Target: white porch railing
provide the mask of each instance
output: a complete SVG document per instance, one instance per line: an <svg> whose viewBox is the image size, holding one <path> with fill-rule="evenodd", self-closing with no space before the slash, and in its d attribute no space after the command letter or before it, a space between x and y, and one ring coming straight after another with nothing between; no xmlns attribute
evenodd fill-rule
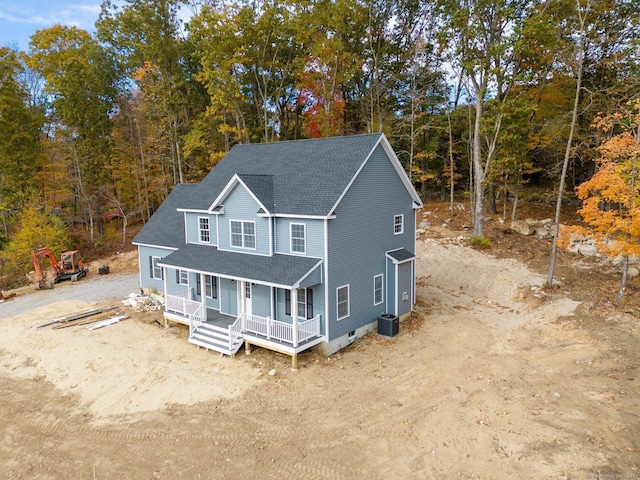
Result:
<svg viewBox="0 0 640 480"><path fill-rule="evenodd" d="M292 324L258 316L245 314L245 331L264 336L268 339L276 340L292 344L295 346L299 343L320 335L320 314L314 317L299 323L298 324L298 330L297 341L294 342L293 328ZM239 319L243 318L240 315Z"/></svg>
<svg viewBox="0 0 640 480"><path fill-rule="evenodd" d="M229 349L230 351L234 350L233 346L236 341L242 337L242 316L239 316L233 324L229 325L228 330L229 328Z"/></svg>
<svg viewBox="0 0 640 480"><path fill-rule="evenodd" d="M190 337L194 335L192 334L197 330L200 325L206 321L206 312L203 304L198 303L198 307L193 313L189 314L189 326L190 328L189 333Z"/></svg>
<svg viewBox="0 0 640 480"><path fill-rule="evenodd" d="M189 290L186 290L166 295L166 310L167 310L187 316L192 315L198 308L202 306L201 302L191 300L188 298Z"/></svg>

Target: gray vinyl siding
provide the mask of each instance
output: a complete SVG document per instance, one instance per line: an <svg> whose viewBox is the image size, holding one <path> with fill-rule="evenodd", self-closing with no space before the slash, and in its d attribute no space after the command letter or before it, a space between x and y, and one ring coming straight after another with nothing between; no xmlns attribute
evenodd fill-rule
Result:
<svg viewBox="0 0 640 480"><path fill-rule="evenodd" d="M154 247L138 245L140 262L140 280L141 288L150 289L154 289L160 292L164 292L164 284L163 280L157 279L153 279L151 276L149 261L149 257L156 257L163 258L173 252L172 250L156 247ZM175 279L175 273L174 275L174 281Z"/></svg>
<svg viewBox="0 0 640 480"><path fill-rule="evenodd" d="M252 314L264 317L271 317L270 292L271 290L269 286L261 285L257 284L252 286Z"/></svg>
<svg viewBox="0 0 640 480"><path fill-rule="evenodd" d="M323 220L286 218L276 218L276 222L275 247L276 253L290 254L299 254L291 252L291 238L290 234L291 230L290 225L293 223L305 225L305 235L306 251L304 255L311 257L323 258L324 254L324 227Z"/></svg>
<svg viewBox="0 0 640 480"><path fill-rule="evenodd" d="M263 217L258 217L257 213L260 208L258 204L247 190L239 183L223 202L224 206L224 214L218 217L218 240L219 248L223 250L229 250L253 254L270 255L269 228L270 219ZM230 220L245 221L250 221L255 222L256 248L252 249L239 248L231 246L230 229Z"/></svg>
<svg viewBox="0 0 640 480"><path fill-rule="evenodd" d="M381 273L387 273L385 252L401 248L413 251L415 234L415 213L412 199L382 148L378 146L349 189L336 209L336 218L328 221L329 238L328 243L328 294L329 342L377 319L380 314L392 311L385 301L379 305L373 305L373 277ZM350 316L337 322L336 288L344 285L349 285ZM404 234L394 235L394 215L404 215Z"/></svg>
<svg viewBox="0 0 640 480"><path fill-rule="evenodd" d="M192 243L199 244L204 242L200 242L199 231L199 217L205 217L209 218L210 232L210 241L208 244L215 246L217 245L216 230L217 215L211 215L200 213L185 212L187 234L186 235L187 243Z"/></svg>
<svg viewBox="0 0 640 480"><path fill-rule="evenodd" d="M220 311L221 313L234 316L238 314L237 305L237 282L234 282L228 279L220 278Z"/></svg>

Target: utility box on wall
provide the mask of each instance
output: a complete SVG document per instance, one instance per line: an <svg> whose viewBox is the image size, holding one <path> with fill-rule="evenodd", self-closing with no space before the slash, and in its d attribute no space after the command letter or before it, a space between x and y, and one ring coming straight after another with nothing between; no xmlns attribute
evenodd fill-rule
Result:
<svg viewBox="0 0 640 480"><path fill-rule="evenodd" d="M384 336L389 337L393 337L399 334L399 317L395 315L389 314L384 314L378 317L378 334Z"/></svg>

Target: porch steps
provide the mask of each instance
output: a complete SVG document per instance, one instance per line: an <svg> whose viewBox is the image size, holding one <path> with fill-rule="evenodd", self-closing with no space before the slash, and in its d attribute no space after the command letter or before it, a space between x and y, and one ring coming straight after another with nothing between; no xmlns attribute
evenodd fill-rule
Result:
<svg viewBox="0 0 640 480"><path fill-rule="evenodd" d="M241 338L236 340L232 346L232 349L229 349L229 333L228 328L224 328L209 324L203 322L197 329L189 339L190 343L228 355L233 355L240 349L243 343L243 339Z"/></svg>

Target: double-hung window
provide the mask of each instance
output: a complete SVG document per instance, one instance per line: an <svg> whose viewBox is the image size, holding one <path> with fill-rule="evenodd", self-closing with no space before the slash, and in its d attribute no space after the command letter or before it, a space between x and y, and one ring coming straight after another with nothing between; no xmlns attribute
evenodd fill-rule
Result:
<svg viewBox="0 0 640 480"><path fill-rule="evenodd" d="M216 299L218 295L217 294L217 277L215 276L205 275L205 297Z"/></svg>
<svg viewBox="0 0 640 480"><path fill-rule="evenodd" d="M374 277L374 305L380 305L383 301L383 275L381 274Z"/></svg>
<svg viewBox="0 0 640 480"><path fill-rule="evenodd" d="M404 215L400 214L401 215L395 215L394 218L394 233L395 235L402 234L403 232L403 225Z"/></svg>
<svg viewBox="0 0 640 480"><path fill-rule="evenodd" d="M304 254L306 252L305 229L305 224L292 223L290 226L291 244L291 253L300 253Z"/></svg>
<svg viewBox="0 0 640 480"><path fill-rule="evenodd" d="M296 305L297 319L309 319L313 318L313 290L310 288L302 288L297 290ZM291 290L285 290L285 315L291 315Z"/></svg>
<svg viewBox="0 0 640 480"><path fill-rule="evenodd" d="M210 225L208 217L199 217L199 239L201 243L210 243Z"/></svg>
<svg viewBox="0 0 640 480"><path fill-rule="evenodd" d="M337 310L337 319L340 320L349 316L350 314L349 286L350 285L345 285L337 288L336 296Z"/></svg>
<svg viewBox="0 0 640 480"><path fill-rule="evenodd" d="M231 245L235 247L254 249L256 248L256 243L255 222L251 221L241 221L231 220L230 225Z"/></svg>
<svg viewBox="0 0 640 480"><path fill-rule="evenodd" d="M150 271L150 275L152 279L162 280L164 279L163 275L163 271L162 267L158 266L158 262L162 259L159 257L155 257L151 256L149 259Z"/></svg>
<svg viewBox="0 0 640 480"><path fill-rule="evenodd" d="M178 284L184 285L188 285L188 272L185 270L176 270L176 280Z"/></svg>

